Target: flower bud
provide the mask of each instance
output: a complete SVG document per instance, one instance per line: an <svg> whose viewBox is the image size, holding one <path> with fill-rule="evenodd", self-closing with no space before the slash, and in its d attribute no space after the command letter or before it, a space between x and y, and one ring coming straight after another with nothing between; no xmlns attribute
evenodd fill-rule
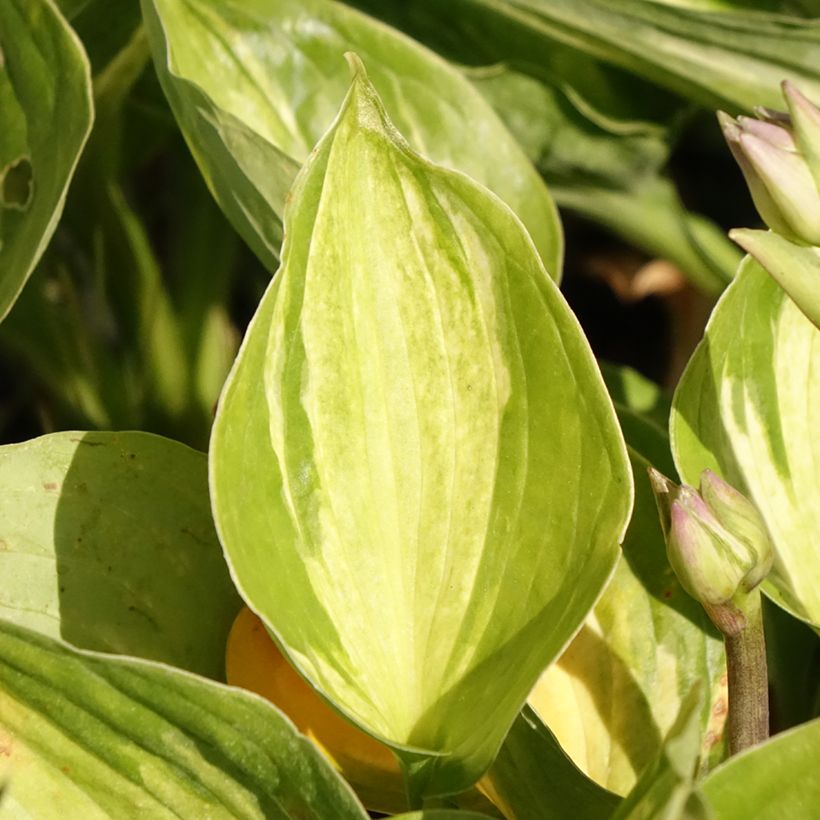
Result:
<svg viewBox="0 0 820 820"><path fill-rule="evenodd" d="M752 502L708 469L701 476L701 494L687 484L679 487L654 470L649 471L666 537L668 559L682 587L702 604L717 627L725 634L734 634L745 626L743 603L747 594L761 582L771 568L773 557L773 548L764 523Z"/></svg>
<svg viewBox="0 0 820 820"><path fill-rule="evenodd" d="M726 140L743 173L760 216L772 230L791 240L812 245L820 245L820 110L790 84L784 83L783 88L790 114L761 109L756 112L761 119L742 117L734 119L720 111L718 117Z"/></svg>
<svg viewBox="0 0 820 820"><path fill-rule="evenodd" d="M747 547L753 557L754 566L745 576L742 583L745 590L749 591L758 585L766 576L770 570L774 559L774 549L765 522L754 504L732 486L710 470L706 469L701 475L700 494L706 504L724 528Z"/></svg>

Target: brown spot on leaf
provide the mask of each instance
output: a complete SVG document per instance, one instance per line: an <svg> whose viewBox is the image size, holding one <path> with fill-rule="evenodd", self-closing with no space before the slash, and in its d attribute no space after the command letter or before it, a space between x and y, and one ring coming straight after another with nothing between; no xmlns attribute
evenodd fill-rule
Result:
<svg viewBox="0 0 820 820"><path fill-rule="evenodd" d="M56 491L58 488L58 484L55 482L43 482L43 488L48 491Z"/></svg>

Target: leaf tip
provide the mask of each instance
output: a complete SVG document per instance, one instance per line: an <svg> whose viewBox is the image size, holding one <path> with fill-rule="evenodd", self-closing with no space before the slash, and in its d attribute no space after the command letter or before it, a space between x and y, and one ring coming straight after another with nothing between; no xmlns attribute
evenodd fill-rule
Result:
<svg viewBox="0 0 820 820"><path fill-rule="evenodd" d="M354 51L348 51L344 53L344 57L349 67L351 75L351 79L354 81L361 79L367 81L368 77L366 69L360 57Z"/></svg>

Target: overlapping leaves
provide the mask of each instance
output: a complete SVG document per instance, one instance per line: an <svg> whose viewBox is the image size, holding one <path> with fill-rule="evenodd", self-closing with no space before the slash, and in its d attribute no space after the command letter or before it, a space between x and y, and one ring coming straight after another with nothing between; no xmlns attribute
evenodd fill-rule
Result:
<svg viewBox="0 0 820 820"><path fill-rule="evenodd" d="M345 5L324 0L222 0L142 0L158 73L183 131L205 177L230 220L265 263L274 268L281 239L281 221L287 192L299 167L332 120L345 94L343 53L353 49L367 61L373 81L397 125L416 149L444 164L469 174L502 197L527 225L551 275L559 278L562 252L560 230L554 206L540 177L490 106L460 73L417 43Z"/></svg>
<svg viewBox="0 0 820 820"><path fill-rule="evenodd" d="M751 497L764 517L776 549L775 565L763 589L778 603L816 626L820 625L820 564L815 557L820 553L820 437L816 434L820 423L820 333L777 284L753 261L748 259L714 312L703 340L693 356L675 394L671 424L673 452L682 479L696 486L702 469L711 468Z"/></svg>

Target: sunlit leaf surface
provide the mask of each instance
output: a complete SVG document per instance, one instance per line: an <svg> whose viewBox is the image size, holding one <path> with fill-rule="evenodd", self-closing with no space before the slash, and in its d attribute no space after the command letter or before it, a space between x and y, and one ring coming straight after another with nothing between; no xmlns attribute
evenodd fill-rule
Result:
<svg viewBox="0 0 820 820"><path fill-rule="evenodd" d="M499 200L467 178L432 165L410 150L388 122L372 87L360 71L337 120L301 173L289 209L282 267L260 305L220 404L211 449L211 492L220 535L241 592L272 629L291 659L322 693L364 728L400 749L416 790L442 794L466 789L485 770L538 675L577 629L611 573L631 503L630 479L623 442L590 349L517 218Z"/></svg>
<svg viewBox="0 0 820 820"><path fill-rule="evenodd" d="M766 522L776 548L775 565L763 588L776 602L818 627L820 621L820 468L820 330L810 322L774 280L753 261L748 259L713 313L704 338L687 367L675 396L670 428L674 455L682 479L696 486L703 468L711 468L755 501Z"/></svg>
<svg viewBox="0 0 820 820"><path fill-rule="evenodd" d="M552 277L559 278L563 244L556 211L542 180L492 108L460 72L417 43L341 3L312 0L142 0L159 77L192 151L223 209L245 239L271 268L278 254L286 194L298 168L334 118L348 86L343 53L354 50L364 61L393 121L415 149L441 164L463 171L492 189L518 214L530 232Z"/></svg>
<svg viewBox="0 0 820 820"><path fill-rule="evenodd" d="M310 741L299 734L288 719L260 698L160 664L75 652L58 642L0 619L0 748L8 768L8 782L0 804L0 818L49 820L102 820L106 818L211 818L215 820L329 820L364 820L368 817L348 787Z"/></svg>
<svg viewBox="0 0 820 820"><path fill-rule="evenodd" d="M820 800L820 779L816 776L820 765L820 718L774 737L765 743L731 759L710 774L701 785L702 792L714 809L718 820L745 820L753 817L757 820L782 820L786 818L811 818L816 816Z"/></svg>
<svg viewBox="0 0 820 820"><path fill-rule="evenodd" d="M726 712L725 669L722 644L701 607L680 587L667 560L664 539L647 474L648 461L632 452L636 491L635 506L615 575L586 623L559 660L543 674L528 701L551 729L574 762L598 784L625 796L659 753L663 739L676 720L680 707L696 682L702 682L705 696L698 723L703 736L704 758L719 740Z"/></svg>

